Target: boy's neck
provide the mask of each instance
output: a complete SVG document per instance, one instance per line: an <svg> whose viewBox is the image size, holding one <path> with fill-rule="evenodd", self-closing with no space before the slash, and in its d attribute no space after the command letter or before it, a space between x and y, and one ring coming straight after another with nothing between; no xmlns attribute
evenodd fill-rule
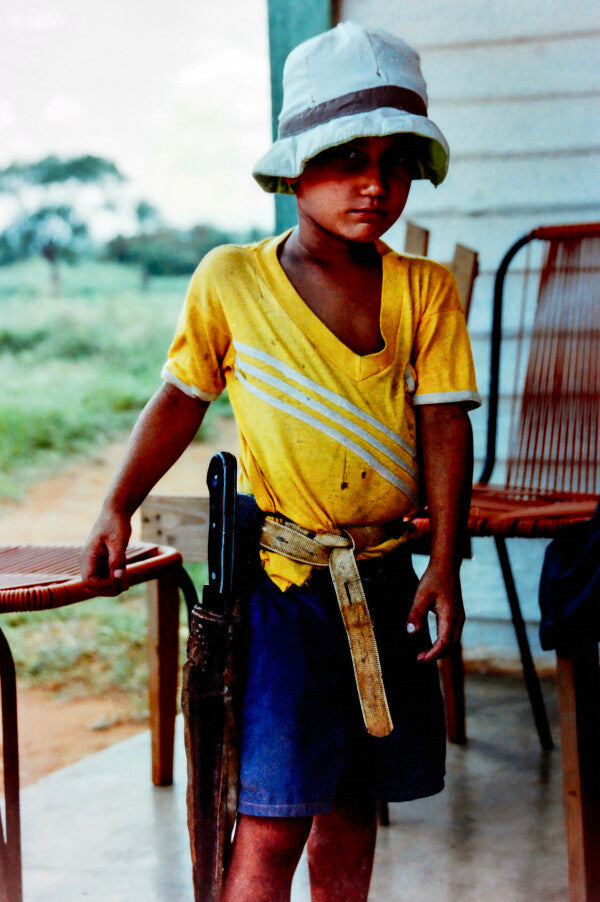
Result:
<svg viewBox="0 0 600 902"><path fill-rule="evenodd" d="M349 240L326 231L319 227L306 226L302 224L296 226L286 241L283 250L286 257L293 257L299 263L310 264L329 269L367 268L380 267L381 257L374 242L359 242Z"/></svg>
<svg viewBox="0 0 600 902"><path fill-rule="evenodd" d="M384 346L380 325L382 282L382 260L374 242L355 242L344 240L336 240L336 236L325 236L325 240L306 241L307 232L297 227L280 247L279 258L283 270L299 296L310 309L333 334L354 353L361 355L376 353Z"/></svg>

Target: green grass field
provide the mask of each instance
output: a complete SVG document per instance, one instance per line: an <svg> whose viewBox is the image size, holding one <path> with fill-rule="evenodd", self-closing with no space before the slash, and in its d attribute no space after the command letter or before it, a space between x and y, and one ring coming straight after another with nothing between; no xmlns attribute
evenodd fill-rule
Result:
<svg viewBox="0 0 600 902"><path fill-rule="evenodd" d="M189 280L184 277L156 277L143 291L139 271L115 264L91 262L63 268L61 297L51 296L47 264L37 260L0 269L0 378L3 389L0 395L0 500L21 498L28 485L78 457L94 452L102 443L131 427L142 407L160 383L160 373ZM118 599L102 598L54 611L3 615L0 623L12 647L19 677L31 685L42 685L66 695L109 691L113 687L130 694L133 714L143 716L146 709L146 608L143 589L135 589ZM212 407L212 413L229 413L225 398ZM182 650L187 636L187 626L182 616ZM203 570L194 569L198 585L203 585Z"/></svg>
<svg viewBox="0 0 600 902"><path fill-rule="evenodd" d="M188 283L186 277L164 277L153 279L147 289L142 289L139 271L122 265L88 261L73 267L63 266L61 297L51 296L48 268L42 259L0 268L0 448L0 498L18 499L29 484L77 455L84 454L116 434L129 430L141 408L160 383L160 373ZM225 399L216 403L221 413L228 411Z"/></svg>

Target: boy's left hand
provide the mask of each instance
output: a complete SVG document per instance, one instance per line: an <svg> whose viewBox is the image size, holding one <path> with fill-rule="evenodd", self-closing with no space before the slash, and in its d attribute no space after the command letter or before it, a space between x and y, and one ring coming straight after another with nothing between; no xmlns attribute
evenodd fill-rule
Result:
<svg viewBox="0 0 600 902"><path fill-rule="evenodd" d="M408 633L412 633L424 626L429 609L434 612L437 623L437 639L429 650L420 653L416 658L420 661L429 661L440 658L448 654L452 647L460 638L465 619L459 575L457 570L437 567L431 562L420 580L407 624Z"/></svg>

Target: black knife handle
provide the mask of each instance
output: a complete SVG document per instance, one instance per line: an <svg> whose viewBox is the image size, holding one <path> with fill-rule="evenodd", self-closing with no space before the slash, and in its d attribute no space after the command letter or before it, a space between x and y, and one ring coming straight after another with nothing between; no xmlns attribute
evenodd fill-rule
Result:
<svg viewBox="0 0 600 902"><path fill-rule="evenodd" d="M235 456L227 452L218 452L211 460L207 474L207 483L209 491L208 568L208 586L203 595L203 605L219 615L229 615L232 611L234 592L235 531L237 486L237 462Z"/></svg>

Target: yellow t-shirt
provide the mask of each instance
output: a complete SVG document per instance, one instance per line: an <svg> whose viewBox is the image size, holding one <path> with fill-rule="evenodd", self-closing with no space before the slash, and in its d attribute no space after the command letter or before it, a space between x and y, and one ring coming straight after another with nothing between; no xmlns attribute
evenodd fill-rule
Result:
<svg viewBox="0 0 600 902"><path fill-rule="evenodd" d="M240 489L254 495L261 510L281 514L309 530L338 532L346 526L388 522L418 509L418 483L414 405L459 402L475 407L479 403L467 330L453 275L443 266L422 258L400 256L380 243L383 273L380 326L385 345L377 353L361 356L349 349L315 315L296 292L278 262L277 249L288 233L250 246L220 246L205 257L194 274L162 377L192 396L213 401L226 386L240 433ZM268 574L283 588L292 583L302 584L310 573L310 567L266 552L262 557Z"/></svg>

